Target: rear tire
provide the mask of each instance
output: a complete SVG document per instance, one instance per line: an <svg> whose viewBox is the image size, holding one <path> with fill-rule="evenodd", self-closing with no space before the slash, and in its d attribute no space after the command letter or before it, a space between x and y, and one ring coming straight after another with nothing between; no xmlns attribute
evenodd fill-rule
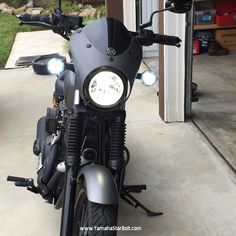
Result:
<svg viewBox="0 0 236 236"><path fill-rule="evenodd" d="M109 205L99 204L91 202L87 199L87 195L86 190L85 188L81 188L79 193L78 196L78 200L75 207L75 213L73 227L73 236L116 236L116 231L112 231L96 230L95 231L95 227L112 227L117 225L117 206L115 205ZM90 227L94 229L94 230L84 231L84 232L80 230L80 227Z"/></svg>

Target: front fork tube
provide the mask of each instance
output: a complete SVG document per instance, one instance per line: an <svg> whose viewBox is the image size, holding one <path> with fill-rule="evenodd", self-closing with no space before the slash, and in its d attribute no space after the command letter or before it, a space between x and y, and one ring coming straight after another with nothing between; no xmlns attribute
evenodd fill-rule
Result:
<svg viewBox="0 0 236 236"><path fill-rule="evenodd" d="M109 139L109 160L108 164L109 168L113 170L114 172L115 182L116 180L118 191L120 192L124 171L124 156L125 138L126 134L125 115L125 111L123 111L120 115L112 120L110 124L111 137Z"/></svg>
<svg viewBox="0 0 236 236"><path fill-rule="evenodd" d="M99 159L99 164L102 165L106 166L107 162L106 164L106 139L105 141L106 135L105 137L106 132L106 128L105 119L101 119L99 120L98 129L98 143Z"/></svg>
<svg viewBox="0 0 236 236"><path fill-rule="evenodd" d="M80 164L80 154L81 144L82 122L83 117L81 113L73 114L70 121L68 128L67 141L67 147L65 159L66 173L64 191L64 196L62 212L61 229L60 236L71 236L72 234L73 227L74 209L76 193L78 168Z"/></svg>
<svg viewBox="0 0 236 236"><path fill-rule="evenodd" d="M74 212L74 208L76 189L76 181L75 181L77 173L77 169L76 171L75 168L71 167L67 167L66 174L65 186L64 191L64 198L62 211L61 226L61 231L60 236L71 236L72 234L73 224Z"/></svg>
<svg viewBox="0 0 236 236"><path fill-rule="evenodd" d="M106 166L111 170L114 176L117 186L119 192L123 170L123 159L125 140L125 134L126 130L125 119L126 114L125 111L120 111L117 115L117 117L115 117L108 119L109 121L109 144L107 147L108 153L108 157L106 154L106 147L107 143L106 136L107 131L106 128L106 122L104 118L100 118L98 125L98 140L99 160L99 164Z"/></svg>

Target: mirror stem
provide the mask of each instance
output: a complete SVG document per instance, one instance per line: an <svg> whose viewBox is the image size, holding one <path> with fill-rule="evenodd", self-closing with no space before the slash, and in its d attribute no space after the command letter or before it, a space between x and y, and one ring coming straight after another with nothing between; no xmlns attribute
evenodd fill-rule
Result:
<svg viewBox="0 0 236 236"><path fill-rule="evenodd" d="M61 0L58 0L57 5L58 8L61 12Z"/></svg>
<svg viewBox="0 0 236 236"><path fill-rule="evenodd" d="M140 24L139 30L141 31L146 28L152 26L153 20L153 18L155 14L167 11L172 9L175 7L170 7L160 10L155 11L152 13L148 22L141 25Z"/></svg>

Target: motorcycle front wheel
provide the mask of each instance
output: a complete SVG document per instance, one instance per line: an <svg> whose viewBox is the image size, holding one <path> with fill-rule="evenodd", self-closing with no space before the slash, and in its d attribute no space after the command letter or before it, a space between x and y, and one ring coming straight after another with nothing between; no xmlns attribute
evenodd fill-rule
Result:
<svg viewBox="0 0 236 236"><path fill-rule="evenodd" d="M75 212L73 224L73 236L116 236L116 230L107 230L117 225L117 205L107 205L90 202L87 198L86 188L82 187L79 191L78 196L78 200L75 207Z"/></svg>

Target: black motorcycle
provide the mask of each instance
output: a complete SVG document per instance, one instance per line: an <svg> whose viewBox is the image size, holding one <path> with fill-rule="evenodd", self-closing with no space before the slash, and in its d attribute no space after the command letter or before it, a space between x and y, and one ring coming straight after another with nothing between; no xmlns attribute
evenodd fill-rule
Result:
<svg viewBox="0 0 236 236"><path fill-rule="evenodd" d="M140 207L150 216L157 216L163 213L150 211L135 198L131 193L139 193L146 189L146 185L124 185L125 170L130 158L130 153L125 145L126 121L125 103L131 93L135 78L141 78L145 84L151 85L156 81L153 72L138 73L142 58L142 47L151 45L155 43L180 47L181 40L177 37L156 34L147 28L151 26L154 14L167 10L178 13L185 13L191 9L192 0L167 0L166 9L153 12L148 22L140 26L138 32L130 32L120 21L110 18L102 18L89 25L83 25L81 17L64 15L61 9L61 4L60 0L51 16L33 16L26 14L18 16L22 24L46 26L70 41L70 50L71 62L67 63L58 56L52 59L44 58L47 63L47 71L57 75L53 100L54 107L47 109L47 114L38 121L36 138L33 148L34 155L38 155L37 188L32 180L8 175L8 181L14 181L16 186L22 186L34 193L39 194L49 203L53 203L56 209L62 208L61 236L98 235L116 235L117 218L119 199L123 200L134 207ZM84 227L89 227L87 231ZM101 230L96 230L98 226Z"/></svg>

